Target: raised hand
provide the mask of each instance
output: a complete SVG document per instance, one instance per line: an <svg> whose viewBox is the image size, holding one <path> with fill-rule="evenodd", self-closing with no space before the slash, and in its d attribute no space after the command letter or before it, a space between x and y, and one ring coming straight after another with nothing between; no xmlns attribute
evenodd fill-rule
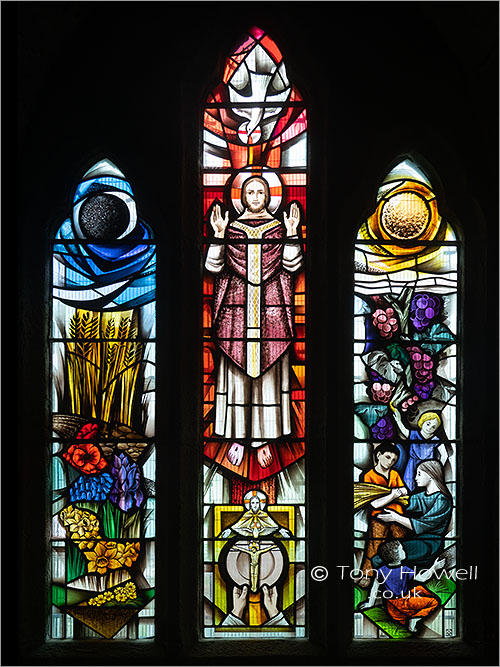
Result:
<svg viewBox="0 0 500 667"><path fill-rule="evenodd" d="M221 212L220 206L216 204L213 209L211 214L210 221L215 234L216 238L224 238L226 228L229 222L229 214L227 211L223 219Z"/></svg>
<svg viewBox="0 0 500 667"><path fill-rule="evenodd" d="M276 616L279 612L277 607L278 593L276 586L270 588L265 583L262 588L263 600L264 606L268 615L270 619Z"/></svg>
<svg viewBox="0 0 500 667"><path fill-rule="evenodd" d="M446 564L446 558L441 558L438 556L434 562L432 568L435 572L439 570L444 568Z"/></svg>
<svg viewBox="0 0 500 667"><path fill-rule="evenodd" d="M287 235L292 236L296 235L300 221L300 209L296 203L292 203L290 207L290 212L288 216L285 211L283 214L284 223L287 230Z"/></svg>
<svg viewBox="0 0 500 667"><path fill-rule="evenodd" d="M247 602L248 586L244 585L241 589L237 587L233 587L233 605L232 614L237 617L241 619L243 615Z"/></svg>

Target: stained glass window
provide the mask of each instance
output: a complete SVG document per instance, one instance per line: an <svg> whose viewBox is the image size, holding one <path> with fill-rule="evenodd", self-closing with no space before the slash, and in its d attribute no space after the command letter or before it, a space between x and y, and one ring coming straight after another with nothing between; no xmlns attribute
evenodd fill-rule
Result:
<svg viewBox="0 0 500 667"><path fill-rule="evenodd" d="M301 95L288 78L285 62L277 44L261 29L253 26L227 59L221 81L208 96L204 105L202 166L205 269L203 284L203 554L203 636L209 638L275 637L280 639L306 636L306 513L305 498L306 292L305 273L308 170L307 147L307 111Z"/></svg>
<svg viewBox="0 0 500 667"><path fill-rule="evenodd" d="M50 452L52 506L51 519L51 592L52 608L49 636L54 639L108 638L137 639L154 637L155 543L155 244L150 227L138 216L132 187L114 163L104 159L86 171L74 192L71 214L61 225L53 241L51 347L52 373L52 434Z"/></svg>
<svg viewBox="0 0 500 667"><path fill-rule="evenodd" d="M392 169L379 188L375 212L359 228L354 255L354 496L354 638L452 638L457 636L456 573L457 527L457 466L461 450L457 375L460 356L460 243L450 222L441 217L432 184L422 168L408 156Z"/></svg>

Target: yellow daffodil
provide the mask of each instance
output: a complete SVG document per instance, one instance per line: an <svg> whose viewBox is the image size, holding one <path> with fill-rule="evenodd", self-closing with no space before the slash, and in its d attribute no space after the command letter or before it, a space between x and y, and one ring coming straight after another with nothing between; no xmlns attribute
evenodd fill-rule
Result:
<svg viewBox="0 0 500 667"><path fill-rule="evenodd" d="M90 551L94 550L96 543L95 541L79 540L74 540L76 544L80 550L86 550Z"/></svg>
<svg viewBox="0 0 500 667"><path fill-rule="evenodd" d="M69 505L59 513L59 517L62 523L69 533L72 540L88 540L92 538L96 539L100 539L99 531L100 525L97 516L88 511L79 509Z"/></svg>
<svg viewBox="0 0 500 667"><path fill-rule="evenodd" d="M116 543L110 542L97 542L93 551L85 551L83 552L88 561L88 572L90 573L95 572L99 574L105 574L110 569L116 569L122 567L122 563L116 558L117 552Z"/></svg>
<svg viewBox="0 0 500 667"><path fill-rule="evenodd" d="M117 557L125 567L130 567L134 561L135 562L139 554L140 548L140 542L132 543L127 542L126 544L121 543L117 544L118 553Z"/></svg>

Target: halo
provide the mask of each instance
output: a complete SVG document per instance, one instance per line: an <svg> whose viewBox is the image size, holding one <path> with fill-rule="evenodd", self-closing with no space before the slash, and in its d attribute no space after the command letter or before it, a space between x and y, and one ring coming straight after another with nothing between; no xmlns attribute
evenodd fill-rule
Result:
<svg viewBox="0 0 500 667"><path fill-rule="evenodd" d="M262 178L268 182L270 194L270 201L268 206L268 210L273 213L277 211L282 201L283 191L283 184L277 173L266 167L257 166L259 167L249 167L237 173L231 183L231 187L230 196L234 209L240 214L244 212L244 208L241 199L241 192L242 184L249 178L253 176Z"/></svg>

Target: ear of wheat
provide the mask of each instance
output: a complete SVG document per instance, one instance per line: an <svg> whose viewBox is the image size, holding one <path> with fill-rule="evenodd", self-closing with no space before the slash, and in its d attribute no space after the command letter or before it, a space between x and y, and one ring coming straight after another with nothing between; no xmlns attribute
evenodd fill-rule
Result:
<svg viewBox="0 0 500 667"><path fill-rule="evenodd" d="M376 499L388 494L392 490L384 486L368 483L358 482L354 484L354 511L357 511ZM407 505L409 500L408 496L401 496L393 502L398 502L403 505Z"/></svg>
<svg viewBox="0 0 500 667"><path fill-rule="evenodd" d="M97 341L99 334L99 314L77 309L70 321L68 329L69 335L75 341L67 342L68 378L72 412L92 417L97 417L97 406L99 383L100 357L100 347Z"/></svg>
<svg viewBox="0 0 500 667"><path fill-rule="evenodd" d="M102 418L106 421L115 421L132 427L132 411L139 367L143 352L143 344L133 339L137 338L136 314L129 310L126 314L121 313L119 321L110 318L105 329L110 338L116 338L116 341L108 342L104 373Z"/></svg>
<svg viewBox="0 0 500 667"><path fill-rule="evenodd" d="M144 344L136 339L138 334L137 315L133 310L117 313L97 313L77 309L69 323L68 330L70 341L66 342L68 377L72 413L93 417L99 417L105 422L115 421L132 427L132 414L138 375L144 351Z"/></svg>

